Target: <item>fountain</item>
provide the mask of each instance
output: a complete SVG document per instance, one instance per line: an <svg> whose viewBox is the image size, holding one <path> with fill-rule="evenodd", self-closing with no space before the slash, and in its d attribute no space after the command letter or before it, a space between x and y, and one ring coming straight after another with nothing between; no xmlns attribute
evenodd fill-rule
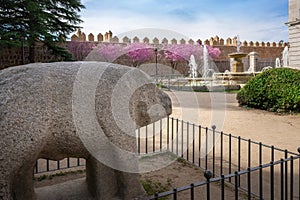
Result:
<svg viewBox="0 0 300 200"><path fill-rule="evenodd" d="M243 52L240 51L242 44L239 38L239 36L237 36L236 48L236 52L227 55L230 59L231 67L230 72L227 71L223 73L215 73L214 75L217 80L222 80L222 82L228 81L226 82L234 85L238 85L246 83L249 79L259 73L260 72L256 72L257 64L257 56L258 56L257 52L253 52L249 53L250 62L249 65L249 69L246 71L244 71L244 66L242 60L243 58L247 56L247 54Z"/></svg>
<svg viewBox="0 0 300 200"><path fill-rule="evenodd" d="M238 72L244 72L243 61L242 63L242 58L246 57L247 54L242 52L240 52L240 48L242 44L241 43L239 39L239 36L237 36L237 45L236 43L237 52L236 52L229 54L228 53L229 58L233 58L233 60L231 72L235 73Z"/></svg>
<svg viewBox="0 0 300 200"><path fill-rule="evenodd" d="M279 58L277 57L275 61L275 68L280 68L281 67L281 63Z"/></svg>
<svg viewBox="0 0 300 200"><path fill-rule="evenodd" d="M283 51L282 54L282 61L283 67L288 67L289 65L289 57L288 46L285 46Z"/></svg>
<svg viewBox="0 0 300 200"><path fill-rule="evenodd" d="M203 68L202 75L204 76L208 70L209 68L209 56L208 51L206 45L203 45Z"/></svg>
<svg viewBox="0 0 300 200"><path fill-rule="evenodd" d="M189 62L190 72L190 77L194 79L197 78L198 74L197 72L198 66L195 60L195 59L194 55L191 55L190 58Z"/></svg>

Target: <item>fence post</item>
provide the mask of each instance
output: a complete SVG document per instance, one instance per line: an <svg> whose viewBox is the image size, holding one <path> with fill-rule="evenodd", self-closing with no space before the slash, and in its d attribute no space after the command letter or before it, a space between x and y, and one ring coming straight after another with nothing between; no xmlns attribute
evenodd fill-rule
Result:
<svg viewBox="0 0 300 200"><path fill-rule="evenodd" d="M223 133L221 130L221 137L220 141L221 139L220 144L220 173L222 176L223 172Z"/></svg>
<svg viewBox="0 0 300 200"><path fill-rule="evenodd" d="M189 122L187 122L187 135L186 133L187 137L187 147L186 145L187 149L187 155L186 160L189 161Z"/></svg>
<svg viewBox="0 0 300 200"><path fill-rule="evenodd" d="M261 163L259 166L259 198L262 199L263 199L263 172L262 174L263 170Z"/></svg>
<svg viewBox="0 0 300 200"><path fill-rule="evenodd" d="M193 124L193 164L195 164L195 124Z"/></svg>
<svg viewBox="0 0 300 200"><path fill-rule="evenodd" d="M251 139L249 139L248 142L248 166L250 169L251 165Z"/></svg>
<svg viewBox="0 0 300 200"><path fill-rule="evenodd" d="M138 153L140 156L140 150L141 146L140 145L140 128L138 128Z"/></svg>
<svg viewBox="0 0 300 200"><path fill-rule="evenodd" d="M215 134L216 126L214 125L212 126L213 132L213 177L215 177Z"/></svg>
<svg viewBox="0 0 300 200"><path fill-rule="evenodd" d="M222 173L221 178L221 199L224 200L225 198L225 177Z"/></svg>
<svg viewBox="0 0 300 200"><path fill-rule="evenodd" d="M208 127L204 128L206 129L206 139L205 144L206 142L205 147L205 170L207 170L208 160L208 154L207 156L208 152L208 145L207 147L208 143Z"/></svg>
<svg viewBox="0 0 300 200"><path fill-rule="evenodd" d="M146 125L145 130L145 135L146 133L145 138L145 144L146 142L145 147L145 152L147 155L148 151L148 125Z"/></svg>
<svg viewBox="0 0 300 200"><path fill-rule="evenodd" d="M160 119L160 152L162 152L162 119Z"/></svg>
<svg viewBox="0 0 300 200"><path fill-rule="evenodd" d="M239 176L237 171L234 172L235 176L235 200L238 200L238 193L239 181L238 176Z"/></svg>
<svg viewBox="0 0 300 200"><path fill-rule="evenodd" d="M247 186L248 194L248 200L251 200L251 170L249 166L247 169L247 182L248 188Z"/></svg>
<svg viewBox="0 0 300 200"><path fill-rule="evenodd" d="M183 146L184 140L184 132L183 134L184 130L184 122L185 121L181 120L181 157L183 157L184 151L184 144Z"/></svg>
<svg viewBox="0 0 300 200"><path fill-rule="evenodd" d="M289 162L285 161L285 199L288 199L288 163ZM288 157L288 152L289 151L285 150L285 159L289 158Z"/></svg>
<svg viewBox="0 0 300 200"><path fill-rule="evenodd" d="M242 137L238 136L238 171L241 171L241 138ZM240 186L240 175L239 177L238 175L239 181L238 180L239 185L237 186Z"/></svg>
<svg viewBox="0 0 300 200"><path fill-rule="evenodd" d="M177 188L176 188L174 189L173 190L173 200L177 200Z"/></svg>
<svg viewBox="0 0 300 200"><path fill-rule="evenodd" d="M199 142L198 147L198 166L201 167L201 130L202 128L200 124L198 127L199 140L198 138L199 141L197 142Z"/></svg>
<svg viewBox="0 0 300 200"><path fill-rule="evenodd" d="M169 119L171 118L167 117L167 151L169 151Z"/></svg>
<svg viewBox="0 0 300 200"><path fill-rule="evenodd" d="M174 147L173 149L174 143L173 139L174 141L174 118L170 118L172 119L171 124L172 125L171 132L171 143L172 141L171 146L171 152L174 152Z"/></svg>
<svg viewBox="0 0 300 200"><path fill-rule="evenodd" d="M298 164L299 164L298 169L298 173L299 175L298 174L299 178L298 184L300 185L300 159L298 159ZM300 148L299 146L297 150L298 152L300 155ZM297 191L299 192L298 196L300 197L300 189Z"/></svg>
<svg viewBox="0 0 300 200"><path fill-rule="evenodd" d="M229 136L229 163L228 161L229 167L229 174L231 174L231 141L232 143L231 137L232 137L230 133ZM229 179L229 182L231 182L231 176Z"/></svg>
<svg viewBox="0 0 300 200"><path fill-rule="evenodd" d="M38 173L38 160L36 160L35 169L35 173Z"/></svg>
<svg viewBox="0 0 300 200"><path fill-rule="evenodd" d="M280 161L280 188L281 200L285 199L284 198L284 159L280 159L281 163Z"/></svg>
<svg viewBox="0 0 300 200"><path fill-rule="evenodd" d="M273 160L270 164L270 199L274 199L274 163Z"/></svg>
<svg viewBox="0 0 300 200"><path fill-rule="evenodd" d="M205 171L204 175L207 181L207 193L206 191L207 195L207 200L210 200L210 177L211 179L213 175L212 172L211 172L207 170L208 171Z"/></svg>
<svg viewBox="0 0 300 200"><path fill-rule="evenodd" d="M259 142L259 163L261 166L262 162L262 144L263 143Z"/></svg>
<svg viewBox="0 0 300 200"><path fill-rule="evenodd" d="M156 135L155 131L156 133L155 128L155 122L153 122L152 129L153 129L152 132L152 148L153 146L152 150L153 148L153 154L155 151L155 135Z"/></svg>
<svg viewBox="0 0 300 200"><path fill-rule="evenodd" d="M179 139L178 140L179 135L178 131L179 132L178 122L180 121L177 119L176 120L176 155L178 156L179 151L178 150L178 141Z"/></svg>
<svg viewBox="0 0 300 200"><path fill-rule="evenodd" d="M189 199L194 200L194 184L193 183L189 186L191 186L191 192L190 196L191 198Z"/></svg>
<svg viewBox="0 0 300 200"><path fill-rule="evenodd" d="M294 171L293 166L293 158L294 160L293 156L289 157L291 158L290 163L290 196L291 200L293 200L293 175Z"/></svg>

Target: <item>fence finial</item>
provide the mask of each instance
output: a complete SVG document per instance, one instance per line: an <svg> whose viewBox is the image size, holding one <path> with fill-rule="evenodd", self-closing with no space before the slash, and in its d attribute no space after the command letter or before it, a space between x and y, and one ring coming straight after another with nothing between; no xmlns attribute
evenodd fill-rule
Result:
<svg viewBox="0 0 300 200"><path fill-rule="evenodd" d="M209 180L212 176L213 175L211 171L207 170L208 171L205 171L204 175L207 180L208 182Z"/></svg>
<svg viewBox="0 0 300 200"><path fill-rule="evenodd" d="M300 147L297 148L299 149L297 149L300 155Z"/></svg>

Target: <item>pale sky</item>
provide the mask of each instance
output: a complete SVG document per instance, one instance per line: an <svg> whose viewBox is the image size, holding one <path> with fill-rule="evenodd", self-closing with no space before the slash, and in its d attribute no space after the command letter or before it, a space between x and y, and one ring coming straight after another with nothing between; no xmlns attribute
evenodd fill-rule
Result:
<svg viewBox="0 0 300 200"><path fill-rule="evenodd" d="M87 34L92 33L96 36L99 32L103 34L109 30L113 31L113 36L123 36L125 32L131 32L138 29L143 29L143 34L148 34L149 40L153 39L152 34L165 35L161 32L166 32L166 37L169 37L167 33L176 32L194 40L200 39L204 40L217 35L225 40L229 37L233 38L234 36L239 35L241 41L247 40L271 42L288 41L288 28L284 23L288 21L288 0L81 0L86 7L81 13L81 17L85 22L81 24L82 30Z"/></svg>

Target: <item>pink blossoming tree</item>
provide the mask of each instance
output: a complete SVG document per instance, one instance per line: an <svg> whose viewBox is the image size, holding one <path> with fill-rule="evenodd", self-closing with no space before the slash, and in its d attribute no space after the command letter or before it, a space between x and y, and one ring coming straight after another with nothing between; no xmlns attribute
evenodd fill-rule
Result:
<svg viewBox="0 0 300 200"><path fill-rule="evenodd" d="M176 69L177 64L182 61L186 61L188 63L189 60L191 55L193 55L196 57L201 57L202 53L202 47L198 46L200 45L184 44L169 44L171 45L167 45L163 48L164 54L164 58L168 61L170 62L172 69Z"/></svg>
<svg viewBox="0 0 300 200"><path fill-rule="evenodd" d="M151 46L147 44L141 43L130 43L125 47L124 52L131 60L133 68L134 67L136 67L140 65L144 62L152 58L154 54L154 48Z"/></svg>
<svg viewBox="0 0 300 200"><path fill-rule="evenodd" d="M101 62L102 61L109 62L113 62L118 58L124 54L123 47L121 45L117 44L109 44L103 43L97 47L98 54L99 54Z"/></svg>
<svg viewBox="0 0 300 200"><path fill-rule="evenodd" d="M219 58L219 57L221 54L221 52L219 48L215 48L211 46L207 45L207 48L209 56L213 59Z"/></svg>

